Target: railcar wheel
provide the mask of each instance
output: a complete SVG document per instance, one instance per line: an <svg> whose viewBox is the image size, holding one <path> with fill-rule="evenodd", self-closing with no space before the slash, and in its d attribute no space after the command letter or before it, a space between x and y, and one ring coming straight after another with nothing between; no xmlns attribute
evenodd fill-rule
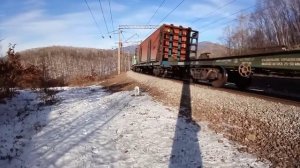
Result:
<svg viewBox="0 0 300 168"><path fill-rule="evenodd" d="M193 76L190 76L189 80L191 84L192 83L198 83L198 79L193 78Z"/></svg>
<svg viewBox="0 0 300 168"><path fill-rule="evenodd" d="M227 81L227 77L226 79L221 73L218 73L218 79L215 80L211 82L212 86L215 87L219 88L220 87L224 86Z"/></svg>
<svg viewBox="0 0 300 168"><path fill-rule="evenodd" d="M168 73L167 69L165 69L162 74L162 76L161 74L162 78L166 78Z"/></svg>
<svg viewBox="0 0 300 168"><path fill-rule="evenodd" d="M159 76L160 72L161 71L157 68L153 68L153 72L154 76Z"/></svg>
<svg viewBox="0 0 300 168"><path fill-rule="evenodd" d="M226 84L228 79L228 75L225 69L222 69L222 72L218 72L217 77L217 79L211 82L212 86L215 87L222 87Z"/></svg>

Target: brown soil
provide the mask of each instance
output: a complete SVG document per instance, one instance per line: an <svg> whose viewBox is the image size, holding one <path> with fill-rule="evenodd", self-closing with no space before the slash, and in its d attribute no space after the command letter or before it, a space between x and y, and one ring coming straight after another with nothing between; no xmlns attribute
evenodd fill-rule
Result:
<svg viewBox="0 0 300 168"><path fill-rule="evenodd" d="M166 94L160 90L154 87L150 87L150 86L139 83L135 80L127 76L126 73L122 73L122 74L111 77L101 82L101 85L105 87L103 88L106 89L112 92L126 91L130 91L134 89L135 86L139 86L142 92L146 92L148 93L154 98L166 105L179 106L179 100L177 101L170 101L170 100Z"/></svg>

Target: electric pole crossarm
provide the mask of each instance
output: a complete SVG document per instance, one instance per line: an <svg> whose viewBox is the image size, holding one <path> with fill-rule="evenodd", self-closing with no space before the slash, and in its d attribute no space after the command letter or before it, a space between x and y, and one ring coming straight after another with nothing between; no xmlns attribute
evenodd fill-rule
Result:
<svg viewBox="0 0 300 168"><path fill-rule="evenodd" d="M157 29L159 26L160 25L119 25L119 29Z"/></svg>

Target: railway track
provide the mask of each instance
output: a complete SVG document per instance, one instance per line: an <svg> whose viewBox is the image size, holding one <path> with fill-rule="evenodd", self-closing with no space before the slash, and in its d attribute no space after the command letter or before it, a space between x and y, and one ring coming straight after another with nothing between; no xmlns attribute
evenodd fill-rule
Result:
<svg viewBox="0 0 300 168"><path fill-rule="evenodd" d="M217 88L213 87L210 83L206 82L194 82L190 84L198 87L202 87L204 86L209 88L213 90L218 90L232 93L240 95L253 97L262 98L266 100L277 102L293 105L300 106L300 79L296 78L273 77L271 76L254 75L252 79L252 83L249 88L245 89L241 89L237 87L234 83L228 83L222 88ZM166 79L171 80L175 82L183 81L189 79L181 79L177 77L166 76L165 78L159 77L155 78L162 79ZM147 75L152 76L154 75L149 74L141 73Z"/></svg>

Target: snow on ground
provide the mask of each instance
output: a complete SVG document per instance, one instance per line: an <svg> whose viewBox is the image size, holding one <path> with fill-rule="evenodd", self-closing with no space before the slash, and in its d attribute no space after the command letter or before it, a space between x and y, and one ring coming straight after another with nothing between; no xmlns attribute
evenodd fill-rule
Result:
<svg viewBox="0 0 300 168"><path fill-rule="evenodd" d="M205 123L197 123L187 122L185 118L177 116L178 108L167 107L154 100L146 94L135 97L133 92L127 91L111 93L97 86L92 86L83 88L59 88L60 92L55 96L61 101L51 106L40 106L39 95L35 92L27 90L20 91L16 97L4 104L0 104L0 157L0 167L47 167L51 168L58 167L153 167L248 167L269 167L268 163L259 162L256 157L246 153L242 153L237 150L238 146L208 129Z"/></svg>

